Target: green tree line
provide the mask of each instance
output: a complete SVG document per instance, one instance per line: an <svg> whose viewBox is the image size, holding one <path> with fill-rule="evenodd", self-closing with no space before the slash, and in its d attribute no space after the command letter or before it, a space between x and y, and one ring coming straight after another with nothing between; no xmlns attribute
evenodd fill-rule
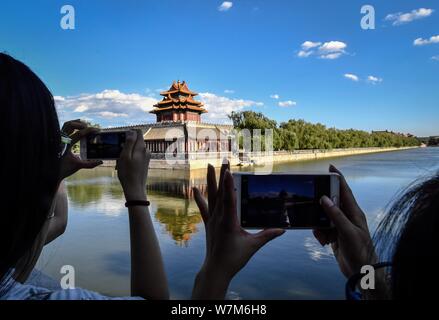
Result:
<svg viewBox="0 0 439 320"><path fill-rule="evenodd" d="M391 132L368 132L354 129L344 130L333 128L328 128L324 125L319 123L315 124L300 120L291 119L278 125L276 121L270 119L262 114L251 111L246 111L242 112L233 112L228 116L232 121L235 128L240 130L245 129L273 129L273 148L276 150L282 150L291 151L296 150L319 149L354 148L377 147L394 147L419 146L420 142L417 138Z"/></svg>

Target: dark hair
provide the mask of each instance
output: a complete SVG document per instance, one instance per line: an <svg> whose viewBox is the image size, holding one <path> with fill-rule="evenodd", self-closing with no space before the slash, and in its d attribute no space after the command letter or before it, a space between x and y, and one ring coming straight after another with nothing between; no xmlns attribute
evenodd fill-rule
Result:
<svg viewBox="0 0 439 320"><path fill-rule="evenodd" d="M439 288L439 278L437 262L439 258L439 173L428 180L414 185L393 204L387 215L379 225L375 236L381 259L390 259L392 263L391 276L391 294L393 299L407 299L432 298L431 293Z"/></svg>
<svg viewBox="0 0 439 320"><path fill-rule="evenodd" d="M0 53L0 141L1 155L0 166L2 189L0 193L0 204L1 208L0 225L0 296L6 292L2 282L12 269L17 268L18 261L22 265L24 256L29 261L33 259L32 254L32 248L48 217L50 209L58 183L60 162L58 156L60 145L60 129L53 96L41 80L25 65L6 54Z"/></svg>

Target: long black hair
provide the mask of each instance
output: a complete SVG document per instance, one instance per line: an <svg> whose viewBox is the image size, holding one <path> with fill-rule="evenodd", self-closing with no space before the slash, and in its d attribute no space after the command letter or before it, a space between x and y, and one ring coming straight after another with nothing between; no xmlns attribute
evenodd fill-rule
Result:
<svg viewBox="0 0 439 320"><path fill-rule="evenodd" d="M388 213L378 226L375 236L378 250L382 260L391 260L392 264L391 275L391 296L395 299L408 299L433 298L432 292L437 291L439 287L439 278L437 261L439 261L439 173L433 177L414 184L394 202Z"/></svg>
<svg viewBox="0 0 439 320"><path fill-rule="evenodd" d="M12 270L19 272L26 272L18 269L25 268L28 263L24 262L34 259L32 249L43 227L47 221L54 196L58 185L60 162L58 155L60 147L60 127L53 97L43 82L25 65L6 54L0 53L0 160L0 180L1 186L0 199L0 296L4 294L5 286L1 285Z"/></svg>

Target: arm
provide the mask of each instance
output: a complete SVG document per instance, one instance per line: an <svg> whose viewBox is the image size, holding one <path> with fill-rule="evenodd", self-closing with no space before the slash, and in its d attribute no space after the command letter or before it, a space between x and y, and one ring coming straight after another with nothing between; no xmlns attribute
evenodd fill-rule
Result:
<svg viewBox="0 0 439 320"><path fill-rule="evenodd" d="M80 159L73 154L71 150L71 146L78 142L81 138L86 136L91 133L96 133L98 129L90 127L85 123L80 120L67 121L63 126L62 131L66 134L70 136L72 140L72 144L68 146L65 153L61 159L59 182L59 187L52 204L51 213L53 212L53 216L49 217L50 220L46 237L45 244L47 244L53 241L64 233L67 226L68 216L68 202L65 187L63 180L82 169L92 169L102 164L102 161L94 160L89 161Z"/></svg>
<svg viewBox="0 0 439 320"><path fill-rule="evenodd" d="M136 206L128 208L129 214L131 254L131 292L132 296L138 296L148 299L169 299L168 286L160 249L153 226L148 207ZM127 201L132 200L141 200L146 201L146 183L150 157L150 153L146 151L145 145L141 131L132 131L127 134L127 140L120 158L117 163L118 173L124 192Z"/></svg>
<svg viewBox="0 0 439 320"><path fill-rule="evenodd" d="M50 219L48 230L45 243L46 245L53 241L64 233L67 225L68 219L68 202L64 182L61 182L54 200L54 211L53 215Z"/></svg>
<svg viewBox="0 0 439 320"><path fill-rule="evenodd" d="M194 299L224 299L231 280L247 263L259 249L271 240L283 234L285 231L281 229L268 229L255 234L249 233L242 229L237 218L236 195L233 178L230 172L229 164L224 164L221 170L219 186L216 185L215 169L211 166L208 167L207 181L208 187L208 204L204 199L198 189L194 188L195 199L201 213L206 228L206 257L203 265L195 280L192 297Z"/></svg>
<svg viewBox="0 0 439 320"><path fill-rule="evenodd" d="M149 299L158 299L160 300L169 299L169 295L164 267L160 249L153 227L148 208L144 207L133 207L129 209L130 232L131 254L131 291L133 296L140 296Z"/></svg>
<svg viewBox="0 0 439 320"><path fill-rule="evenodd" d="M334 229L330 230L314 230L314 234L318 241L323 245L331 244L333 251L342 273L348 278L359 272L363 266L376 264L378 260L368 227L366 217L364 213L357 203L353 194L342 173L333 166L331 166L329 171L340 174L340 191L341 209L337 206L326 196L322 197L321 204L326 213L334 225ZM384 299L388 298L386 282L382 270L376 271L376 289L372 290L362 291L364 299Z"/></svg>

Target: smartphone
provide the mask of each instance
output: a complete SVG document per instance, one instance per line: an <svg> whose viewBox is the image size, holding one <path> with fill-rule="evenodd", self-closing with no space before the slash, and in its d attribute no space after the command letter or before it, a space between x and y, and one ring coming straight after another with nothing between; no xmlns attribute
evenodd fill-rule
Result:
<svg viewBox="0 0 439 320"><path fill-rule="evenodd" d="M325 195L331 198L335 204L339 205L340 184L339 175L335 173L324 173L320 174L310 173L297 174L289 173L278 173L267 175L259 175L251 173L234 173L237 201L238 217L242 227L248 229L282 228L287 229L324 229L332 227L331 223L320 204L320 198Z"/></svg>
<svg viewBox="0 0 439 320"><path fill-rule="evenodd" d="M83 138L80 143L80 154L82 159L99 160L116 160L119 158L126 140L126 132L101 132L103 133L93 134Z"/></svg>

